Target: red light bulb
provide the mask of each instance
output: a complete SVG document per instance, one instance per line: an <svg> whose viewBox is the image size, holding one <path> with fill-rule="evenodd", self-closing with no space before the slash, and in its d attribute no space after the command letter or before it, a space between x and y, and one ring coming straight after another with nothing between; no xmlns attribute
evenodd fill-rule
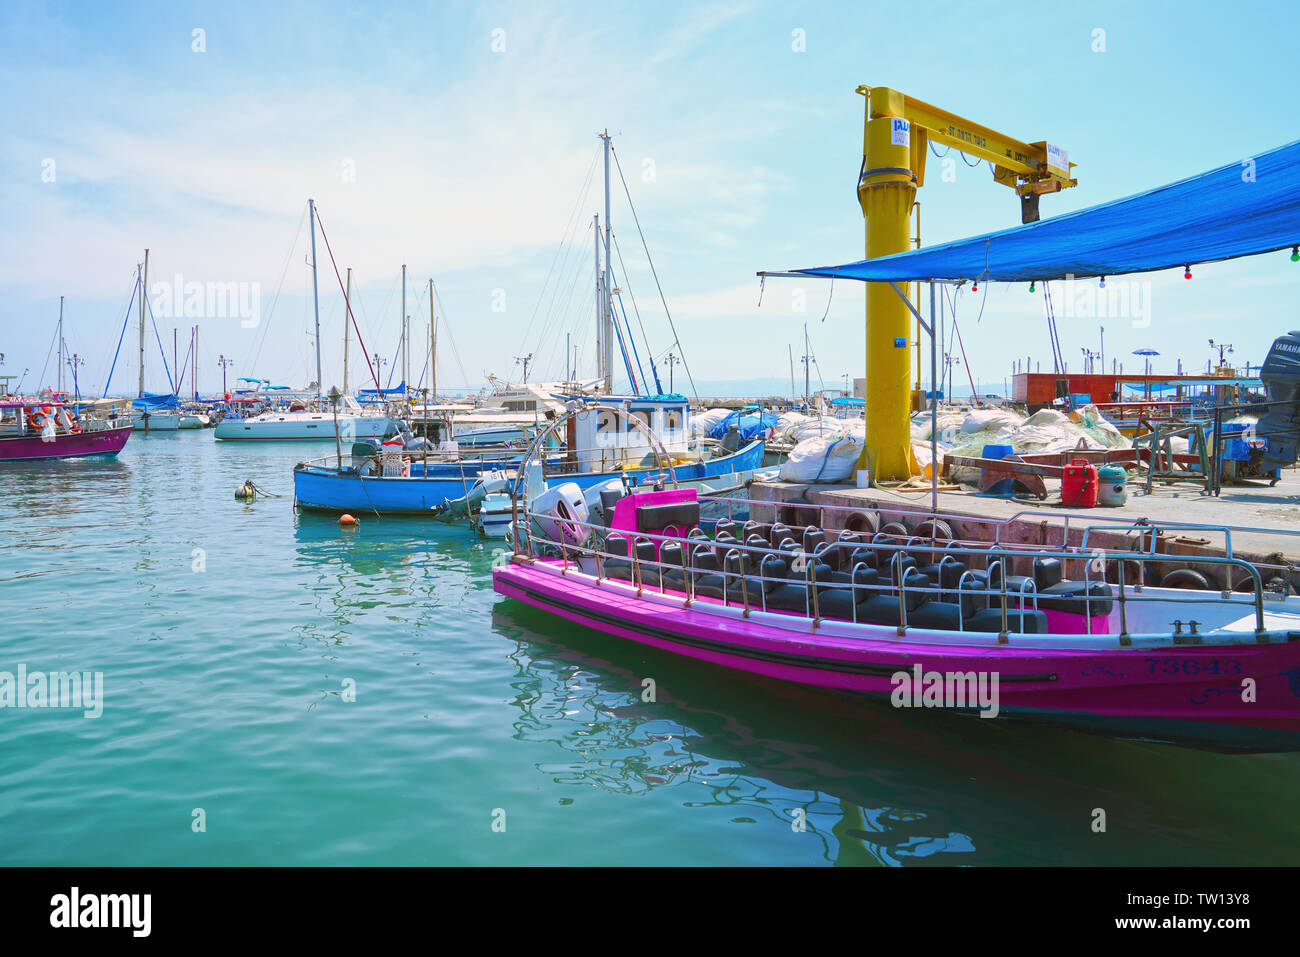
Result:
<svg viewBox="0 0 1300 957"><path fill-rule="evenodd" d="M1185 267L1184 279L1192 279L1192 274L1191 270L1190 265L1186 266Z"/></svg>

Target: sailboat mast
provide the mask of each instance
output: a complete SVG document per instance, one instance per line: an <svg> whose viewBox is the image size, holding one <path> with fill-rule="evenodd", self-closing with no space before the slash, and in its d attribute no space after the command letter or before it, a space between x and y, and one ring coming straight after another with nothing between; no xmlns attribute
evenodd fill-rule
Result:
<svg viewBox="0 0 1300 957"><path fill-rule="evenodd" d="M58 366L56 391L61 394L63 390L64 341L63 328L64 296L60 295L60 307L58 327Z"/></svg>
<svg viewBox="0 0 1300 957"><path fill-rule="evenodd" d="M344 326L345 331L344 342L343 369L343 392L345 396L348 391L348 366L350 333L349 329L351 274L351 267L347 267Z"/></svg>
<svg viewBox="0 0 1300 957"><path fill-rule="evenodd" d="M602 135L604 154L605 205L604 292L603 306L605 310L603 320L605 356L605 389L607 394L613 394L613 328L611 268L610 258L611 225L610 202L610 137L607 130Z"/></svg>
<svg viewBox="0 0 1300 957"><path fill-rule="evenodd" d="M429 279L430 326L430 362L431 396L436 401L437 396L436 373L436 322L434 298L435 296L433 280Z"/></svg>
<svg viewBox="0 0 1300 957"><path fill-rule="evenodd" d="M317 395L321 396L321 360L319 310L317 279L316 247L315 234L315 216L314 199L309 199L309 215L311 222L311 236L313 299L315 318L316 376Z"/></svg>
<svg viewBox="0 0 1300 957"><path fill-rule="evenodd" d="M600 249L600 233L599 216L597 213L593 218L595 266L596 341L597 369L597 375L603 382L606 378L606 366L604 344L605 337L603 295L603 284L601 272Z"/></svg>
<svg viewBox="0 0 1300 957"><path fill-rule="evenodd" d="M805 352L804 356L805 376L805 393L804 395L806 408L810 405L810 368L807 323L804 324L805 340Z"/></svg>
<svg viewBox="0 0 1300 957"><path fill-rule="evenodd" d="M194 325L192 333L191 351L192 357L192 371L193 369L192 381L195 401L199 401L199 392L197 378L199 365L197 351L198 325Z"/></svg>
<svg viewBox="0 0 1300 957"><path fill-rule="evenodd" d="M147 294L147 282L149 250L146 248L141 280L140 297L139 344L139 384L138 395L143 398L145 379L145 321Z"/></svg>
<svg viewBox="0 0 1300 957"><path fill-rule="evenodd" d="M404 392L410 380L410 337L409 320L406 307L406 265L402 264L402 295L401 299L402 319L402 381Z"/></svg>

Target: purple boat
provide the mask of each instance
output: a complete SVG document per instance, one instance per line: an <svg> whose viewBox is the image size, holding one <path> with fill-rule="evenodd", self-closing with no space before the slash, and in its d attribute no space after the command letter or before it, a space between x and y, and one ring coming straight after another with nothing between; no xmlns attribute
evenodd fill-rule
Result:
<svg viewBox="0 0 1300 957"><path fill-rule="evenodd" d="M117 455L129 439L132 429L130 420L113 418L103 419L80 417L72 405L46 399L8 399L0 403L0 461L19 461Z"/></svg>

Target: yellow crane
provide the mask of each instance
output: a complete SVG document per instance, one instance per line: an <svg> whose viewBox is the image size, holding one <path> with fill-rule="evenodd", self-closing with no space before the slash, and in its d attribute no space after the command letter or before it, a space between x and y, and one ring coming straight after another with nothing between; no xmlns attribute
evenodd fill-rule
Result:
<svg viewBox="0 0 1300 957"><path fill-rule="evenodd" d="M904 252L910 248L911 218L917 189L924 185L927 152L931 141L992 163L994 181L1014 188L1022 202L1022 223L1037 221L1039 196L1076 185L1067 151L1047 142L1024 143L889 88L860 86L856 91L866 98L863 160L857 191L865 221L867 259ZM870 469L874 481L904 480L920 473L910 439L911 379L909 340L912 328L910 307L888 283L866 283L866 383L865 406L866 446L859 466Z"/></svg>

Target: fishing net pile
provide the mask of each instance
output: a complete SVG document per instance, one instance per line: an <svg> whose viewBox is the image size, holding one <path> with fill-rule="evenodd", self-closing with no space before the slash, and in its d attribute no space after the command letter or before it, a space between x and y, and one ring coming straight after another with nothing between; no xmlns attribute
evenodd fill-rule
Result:
<svg viewBox="0 0 1300 957"><path fill-rule="evenodd" d="M1082 446L1091 449L1130 449L1131 443L1092 406L1087 406L1077 412L1067 413L1047 408L1027 417L1008 409L980 409L963 412L940 411L934 426L939 461L947 454L980 458L986 445L1010 446L1014 453L1064 452ZM809 417L787 412L777 423L777 438L796 443L781 471L781 480L802 483L836 483L853 480L857 459L865 443L864 421ZM929 411L914 414L911 429L913 451L926 477L930 476L932 419ZM952 479L974 485L978 480L978 469L953 469Z"/></svg>

